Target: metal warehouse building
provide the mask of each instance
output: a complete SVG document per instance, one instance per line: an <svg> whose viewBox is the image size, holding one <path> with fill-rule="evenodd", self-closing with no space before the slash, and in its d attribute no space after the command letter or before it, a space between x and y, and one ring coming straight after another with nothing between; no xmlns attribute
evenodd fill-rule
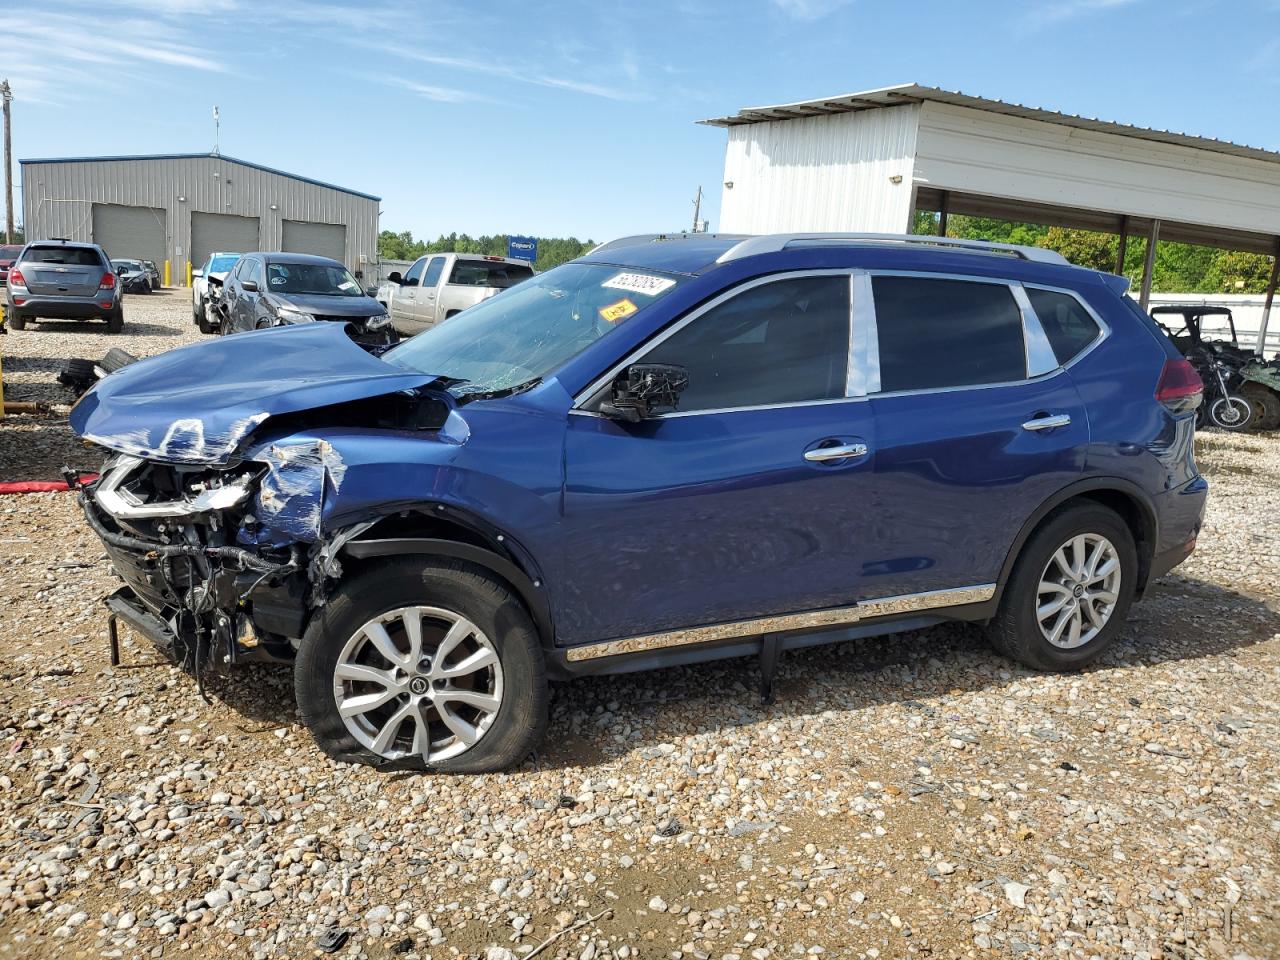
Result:
<svg viewBox="0 0 1280 960"><path fill-rule="evenodd" d="M376 271L379 198L215 153L21 160L24 225L27 239L61 238L97 242L113 257L149 259L159 264L169 261L173 282L183 282L191 265L200 266L211 251L284 251L320 254L342 261L353 270Z"/></svg>
<svg viewBox="0 0 1280 960"><path fill-rule="evenodd" d="M738 113L701 122L728 130L720 227L726 233L821 231L910 232L916 210L938 212L943 233L949 213L1112 232L1121 236L1120 260L1129 235L1146 236L1150 242L1140 300L1147 303L1156 242L1163 239L1280 255L1280 153L1208 138L1131 126L1018 105L915 84L910 84L800 102L742 109ZM1262 331L1278 278L1273 267Z"/></svg>

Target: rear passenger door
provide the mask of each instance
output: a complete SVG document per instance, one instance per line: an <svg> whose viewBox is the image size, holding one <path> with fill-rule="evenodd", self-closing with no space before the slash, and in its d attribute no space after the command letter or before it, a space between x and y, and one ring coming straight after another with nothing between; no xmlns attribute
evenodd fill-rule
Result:
<svg viewBox="0 0 1280 960"><path fill-rule="evenodd" d="M1045 500L1082 474L1090 436L1084 405L1064 365L1081 349L1078 330L1075 343L1062 342L1065 359L1060 361L1021 284L977 278L872 272L858 279L870 292L874 313L867 317L879 354L868 390L876 422L876 501L867 512L866 555L861 575L870 596L891 597L961 589L955 603L985 600L1020 529ZM1090 341L1101 334L1095 324Z"/></svg>

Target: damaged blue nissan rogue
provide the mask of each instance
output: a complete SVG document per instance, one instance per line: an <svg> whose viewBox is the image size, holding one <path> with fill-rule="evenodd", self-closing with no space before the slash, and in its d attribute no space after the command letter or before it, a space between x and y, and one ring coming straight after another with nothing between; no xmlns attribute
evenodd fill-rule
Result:
<svg viewBox="0 0 1280 960"><path fill-rule="evenodd" d="M996 650L1037 670L1078 670L1114 641L1134 599L1194 550L1208 488L1193 463L1193 423L1202 383L1153 322L1126 296L1124 279L1073 266L1049 251L925 236L812 235L629 237L535 277L378 356L359 347L339 324L305 323L190 346L138 362L104 378L73 409L74 430L109 455L100 477L81 489L82 508L125 585L107 600L110 612L200 676L248 660L291 661L301 718L330 757L388 768L472 772L500 770L522 761L545 731L549 681L757 654L766 695L781 650L962 621L984 623Z"/></svg>

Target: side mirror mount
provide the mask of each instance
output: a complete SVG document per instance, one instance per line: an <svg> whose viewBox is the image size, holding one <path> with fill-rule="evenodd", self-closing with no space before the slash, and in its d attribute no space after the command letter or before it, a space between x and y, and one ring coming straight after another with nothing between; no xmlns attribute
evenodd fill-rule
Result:
<svg viewBox="0 0 1280 960"><path fill-rule="evenodd" d="M242 289L247 292L257 292L259 288L257 282L253 280L243 280L241 284Z"/></svg>
<svg viewBox="0 0 1280 960"><path fill-rule="evenodd" d="M677 410L680 394L688 387L689 378L686 369L678 365L649 363L636 363L625 368L613 382L609 399L600 404L599 412L605 417L635 424L660 413Z"/></svg>
<svg viewBox="0 0 1280 960"><path fill-rule="evenodd" d="M398 271L392 271L388 276L388 281L399 285L403 284L403 275Z"/></svg>

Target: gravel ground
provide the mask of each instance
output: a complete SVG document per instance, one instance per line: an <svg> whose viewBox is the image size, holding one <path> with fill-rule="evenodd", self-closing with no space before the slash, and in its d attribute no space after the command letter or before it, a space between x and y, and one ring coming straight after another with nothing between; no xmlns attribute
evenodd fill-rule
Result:
<svg viewBox="0 0 1280 960"><path fill-rule="evenodd" d="M786 655L776 707L759 707L749 660L578 682L556 688L546 751L513 774L463 778L390 775L328 762L297 723L287 671L258 668L211 680L206 704L190 679L126 633L123 667L108 667L100 599L115 586L108 564L65 493L0 499L0 957L314 956L316 936L330 928L350 935L339 956L640 958L987 957L1266 958L1280 956L1280 772L1274 748L1280 733L1280 440L1208 433L1197 442L1200 464L1213 485L1208 522L1196 555L1135 608L1122 640L1093 670L1070 676L1032 674L991 654L976 628L953 626ZM12 399L66 399L49 381L62 356L97 356L112 344L146 354L196 339L181 293L130 300L128 334L116 338L51 324L1 340ZM0 479L44 477L68 455L91 467L57 419L0 422Z"/></svg>

